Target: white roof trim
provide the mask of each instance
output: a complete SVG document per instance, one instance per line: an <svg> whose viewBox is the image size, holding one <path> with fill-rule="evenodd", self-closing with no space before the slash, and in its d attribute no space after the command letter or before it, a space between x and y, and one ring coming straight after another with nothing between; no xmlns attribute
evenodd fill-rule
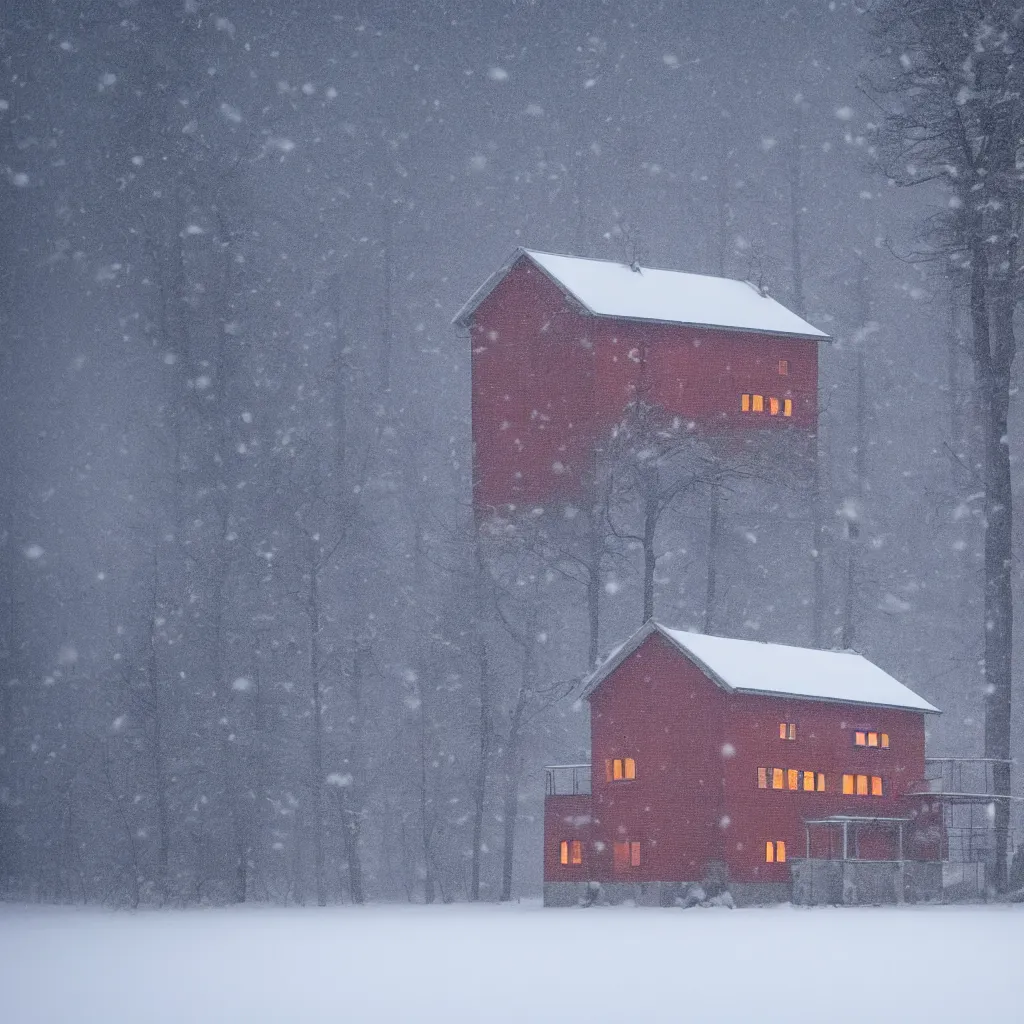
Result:
<svg viewBox="0 0 1024 1024"><path fill-rule="evenodd" d="M477 289L452 320L456 326L468 326L474 312L501 281L520 257L526 257L589 315L634 321L718 329L824 341L830 337L746 281L623 264L619 262L529 250L521 247Z"/></svg>
<svg viewBox="0 0 1024 1024"><path fill-rule="evenodd" d="M669 628L650 620L611 655L585 682L583 696L589 698L602 682L654 632L658 633L726 692L764 695L773 697L904 709L927 713L940 713L937 708L863 656L852 651L829 651L686 632Z"/></svg>

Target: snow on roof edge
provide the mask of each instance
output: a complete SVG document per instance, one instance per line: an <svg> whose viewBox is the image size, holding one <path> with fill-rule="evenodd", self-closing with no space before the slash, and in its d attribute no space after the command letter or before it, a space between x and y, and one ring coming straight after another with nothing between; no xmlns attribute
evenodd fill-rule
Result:
<svg viewBox="0 0 1024 1024"><path fill-rule="evenodd" d="M544 265L542 258L547 257L576 261L587 261L607 266L626 267L626 263L589 256L580 256L529 249L518 245L511 256L480 285L454 316L451 322L454 326L467 327L472 315L510 271L519 257L524 256L563 292L572 297L587 314L597 317L644 323L706 328L739 333L765 334L770 336L815 341L833 341L832 337L765 293L750 281L655 267L639 267L640 271L646 270L666 274L676 274L688 278L702 278L712 282L726 282L744 284L798 321L806 325L810 331L794 331L762 326L747 326L713 323L703 320L668 319L634 314L605 312L596 310L565 281Z"/></svg>
<svg viewBox="0 0 1024 1024"><path fill-rule="evenodd" d="M588 699L600 686L652 633L657 632L677 650L726 692L744 695L758 695L786 699L867 706L911 711L924 714L942 714L941 710L857 651L826 651L814 648L805 648L756 640L736 640L742 644L760 644L768 648L780 648L838 656L849 655L855 656L891 680L917 700L918 704L888 702L864 697L836 696L796 692L792 693L776 689L732 685L675 635L686 631L675 630L650 619L626 641L614 649L602 663L585 679L581 699ZM728 640L736 638L712 637L717 640Z"/></svg>

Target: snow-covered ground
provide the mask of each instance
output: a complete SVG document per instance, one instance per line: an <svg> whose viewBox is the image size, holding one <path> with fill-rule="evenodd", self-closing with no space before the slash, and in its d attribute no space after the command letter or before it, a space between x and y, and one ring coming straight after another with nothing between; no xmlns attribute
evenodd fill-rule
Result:
<svg viewBox="0 0 1024 1024"><path fill-rule="evenodd" d="M108 912L97 910L0 906L0 1020L5 1024L77 1022L114 1024L206 1024L284 1022L528 1022L648 1024L655 1022L899 1022L905 1024L1019 1019L1024 998L1024 906L875 909L653 910L622 908L551 910L525 904L506 906L391 907Z"/></svg>

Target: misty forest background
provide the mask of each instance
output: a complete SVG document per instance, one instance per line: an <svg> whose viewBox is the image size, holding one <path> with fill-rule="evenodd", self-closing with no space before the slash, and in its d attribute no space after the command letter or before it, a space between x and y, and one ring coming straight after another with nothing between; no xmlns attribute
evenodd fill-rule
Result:
<svg viewBox="0 0 1024 1024"><path fill-rule="evenodd" d="M879 172L869 124L878 111L858 81L879 43L854 3L511 0L485 4L447 0L280 3L121 0L7 0L0 17L0 894L10 898L138 903L499 899L539 892L543 763L588 760L587 711L576 699L591 647L587 596L597 593L602 654L641 624L644 554L627 501L597 550L571 535L524 540L513 523L476 531L471 508L470 347L450 318L516 245L764 281L772 295L835 337L821 348L820 501L805 479L750 474L667 503L658 534L654 613L672 625L795 644L851 644L946 711L928 724L931 753L981 755L984 745L983 516L966 292L940 261L914 259L922 220L945 202L938 188L901 189ZM1022 445L1011 408L1011 458Z"/></svg>

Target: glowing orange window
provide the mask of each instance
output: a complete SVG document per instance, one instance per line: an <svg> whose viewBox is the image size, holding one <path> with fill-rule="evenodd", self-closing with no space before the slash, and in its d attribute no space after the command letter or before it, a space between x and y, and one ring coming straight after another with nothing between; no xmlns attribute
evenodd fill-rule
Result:
<svg viewBox="0 0 1024 1024"><path fill-rule="evenodd" d="M772 771L772 789L784 789L784 771L780 768L774 768Z"/></svg>
<svg viewBox="0 0 1024 1024"><path fill-rule="evenodd" d="M750 400L751 396L745 393L741 395L741 412L750 412Z"/></svg>
<svg viewBox="0 0 1024 1024"><path fill-rule="evenodd" d="M877 797L883 797L883 786L881 777L871 777L871 795Z"/></svg>
<svg viewBox="0 0 1024 1024"><path fill-rule="evenodd" d="M889 741L889 735L886 733L881 733L881 747L884 749L888 749L890 744Z"/></svg>
<svg viewBox="0 0 1024 1024"><path fill-rule="evenodd" d="M866 737L866 733L862 731L856 731L854 740L855 746L859 746L861 747L866 746L867 742Z"/></svg>
<svg viewBox="0 0 1024 1024"><path fill-rule="evenodd" d="M851 774L844 774L842 777L842 793L845 795L852 795L854 792L854 776Z"/></svg>
<svg viewBox="0 0 1024 1024"><path fill-rule="evenodd" d="M560 844L560 862L563 866L569 864L569 841L562 841Z"/></svg>
<svg viewBox="0 0 1024 1024"><path fill-rule="evenodd" d="M815 789L815 773L812 771L803 771L803 787L804 791L813 792Z"/></svg>
<svg viewBox="0 0 1024 1024"><path fill-rule="evenodd" d="M784 417L791 417L793 409L792 399L786 398L783 403L783 413Z"/></svg>
<svg viewBox="0 0 1024 1024"><path fill-rule="evenodd" d="M826 792L826 778L824 773L818 773L817 778L817 792Z"/></svg>
<svg viewBox="0 0 1024 1024"><path fill-rule="evenodd" d="M778 416L780 409L780 403L778 398L770 397L769 400L769 411L771 416Z"/></svg>
<svg viewBox="0 0 1024 1024"><path fill-rule="evenodd" d="M779 738L783 740L796 740L796 723L780 723L779 728Z"/></svg>
<svg viewBox="0 0 1024 1024"><path fill-rule="evenodd" d="M765 845L765 859L766 863L784 863L786 860L786 850L785 841L767 841Z"/></svg>
<svg viewBox="0 0 1024 1024"><path fill-rule="evenodd" d="M623 873L630 867L639 867L641 862L640 842L616 841L613 845L613 868L616 873Z"/></svg>
<svg viewBox="0 0 1024 1024"><path fill-rule="evenodd" d="M751 396L751 404L753 412L764 412L764 396L756 394Z"/></svg>
<svg viewBox="0 0 1024 1024"><path fill-rule="evenodd" d="M606 781L624 781L635 780L636 776L636 770L635 759L626 756L626 758L606 759Z"/></svg>
<svg viewBox="0 0 1024 1024"><path fill-rule="evenodd" d="M779 375L788 376L790 368L789 360L780 358L778 366Z"/></svg>
<svg viewBox="0 0 1024 1024"><path fill-rule="evenodd" d="M868 777L865 775L856 775L856 794L865 796L868 795Z"/></svg>
<svg viewBox="0 0 1024 1024"><path fill-rule="evenodd" d="M869 732L867 735L867 746L877 748L879 745L879 734L876 732Z"/></svg>
<svg viewBox="0 0 1024 1024"><path fill-rule="evenodd" d="M787 773L788 779L788 790L797 790L799 787L799 771L795 769L789 769Z"/></svg>
<svg viewBox="0 0 1024 1024"><path fill-rule="evenodd" d="M764 789L768 789L767 769L760 766L757 770L757 780L758 788Z"/></svg>

